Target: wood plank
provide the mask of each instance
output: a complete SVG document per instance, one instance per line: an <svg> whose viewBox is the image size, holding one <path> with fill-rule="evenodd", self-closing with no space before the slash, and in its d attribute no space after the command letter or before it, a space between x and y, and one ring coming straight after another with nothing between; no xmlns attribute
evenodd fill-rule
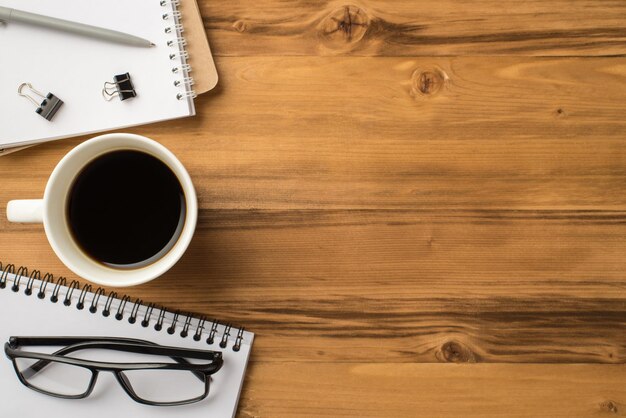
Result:
<svg viewBox="0 0 626 418"><path fill-rule="evenodd" d="M197 118L152 125L131 130L157 139L177 154L188 168L199 191L202 209L341 209L350 208L429 209L438 208L623 210L626 204L623 186L626 181L626 153L624 107L626 100L626 58L580 59L492 58L293 58L222 58L218 63L223 70L220 91L199 99ZM68 140L33 148L1 159L0 176L6 184L3 199L40 196L46 178L60 157L81 140ZM420 81L424 73L446 75L440 88L437 81Z"/></svg>
<svg viewBox="0 0 626 418"><path fill-rule="evenodd" d="M252 363L240 404L238 417L242 418L265 417L384 417L505 417L509 418L528 417L572 418L579 417L615 417L626 416L626 386L624 382L626 366L578 365L474 365L470 366L411 364L392 364L283 363L279 364Z"/></svg>
<svg viewBox="0 0 626 418"><path fill-rule="evenodd" d="M619 1L603 0L572 1L564 0L538 0L521 2L492 0L461 1L389 0L383 1L361 0L357 3L333 0L319 1L271 0L260 2L235 0L227 2L199 1L213 52L219 56L298 55L334 55L338 54L375 56L474 55L614 55L626 53L626 3Z"/></svg>
<svg viewBox="0 0 626 418"><path fill-rule="evenodd" d="M134 297L244 325L262 336L255 343L255 355L268 361L437 362L584 362L623 363L626 359L626 264L622 255L626 249L626 212L478 211L201 211L198 230L188 253L166 276L146 285L123 290ZM1 235L3 260L73 277L59 262L49 248L41 228L24 225L4 225Z"/></svg>

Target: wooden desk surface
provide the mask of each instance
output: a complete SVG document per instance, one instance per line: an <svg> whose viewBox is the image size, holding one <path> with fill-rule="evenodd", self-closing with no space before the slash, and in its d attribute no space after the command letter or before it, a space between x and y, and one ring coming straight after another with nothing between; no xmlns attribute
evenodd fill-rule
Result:
<svg viewBox="0 0 626 418"><path fill-rule="evenodd" d="M239 417L462 417L567 417L626 416L626 2L593 0L477 1L360 0L356 1L201 1L201 9L220 75L219 88L197 100L198 117L132 129L166 144L185 163L197 187L201 209L196 236L187 254L169 274L149 284L127 290L132 296L242 324L258 334L239 410ZM49 173L61 157L85 137L43 145L0 159L0 207L10 199L41 196ZM0 259L70 276L48 246L41 226L11 224L0 218Z"/></svg>

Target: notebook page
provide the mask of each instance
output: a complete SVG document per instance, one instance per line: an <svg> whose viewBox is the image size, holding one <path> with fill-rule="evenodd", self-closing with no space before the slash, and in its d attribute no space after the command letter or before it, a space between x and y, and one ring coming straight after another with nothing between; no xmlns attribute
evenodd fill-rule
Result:
<svg viewBox="0 0 626 418"><path fill-rule="evenodd" d="M46 298L42 300L36 296L41 282L36 281L33 287L33 294L29 296L24 294L27 278L22 278L19 293L11 291L14 275L8 275L9 281L5 289L0 289L0 342L7 342L10 336L110 336L142 339L165 345L222 351L225 365L213 376L209 397L195 404L173 407L158 407L139 404L132 400L119 385L111 373L100 373L93 393L88 398L76 400L59 399L35 392L20 383L10 361L5 355L0 356L0 416L39 417L45 410L45 416L59 417L63 416L76 417L82 416L94 418L129 417L137 418L148 417L167 417L188 418L213 417L235 417L237 404L253 339L253 333L244 332L240 351L235 352L232 348L237 332L231 334L226 348L218 347L224 328L220 326L213 345L206 344L208 329L204 331L202 340L197 342L192 339L199 321L194 319L189 329L189 336L183 338L179 335L183 324L179 321L173 336L165 332L172 321L172 314L167 314L162 331L156 332L153 327L159 312L155 309L150 326L145 328L140 325L146 307L140 308L136 323L132 324L128 322L133 303L129 301L124 310L124 317L120 322L114 318L120 303L117 299L112 304L110 317L103 317L102 312L107 295L100 297L98 313L92 314L88 309L93 298L92 294L87 294L84 310L77 310L76 305L81 291L73 291L71 306L64 306L63 301L67 291L66 287L60 287L58 303L52 303L50 299L54 286L48 285ZM112 353L116 358L96 359L124 361L123 353ZM44 350L37 347L29 347L30 351ZM175 378L166 384L177 385Z"/></svg>
<svg viewBox="0 0 626 418"><path fill-rule="evenodd" d="M176 74L172 72L172 67L180 67L182 60L177 53L175 59L170 59L170 54L178 51L178 47L167 46L167 40L177 39L176 33L165 34L165 28L174 24L173 19L163 20L162 15L173 10L171 5L161 6L159 0L45 0L0 0L0 6L7 7L124 32L150 40L157 45L151 48L133 47L18 23L0 24L0 147L22 145L83 134L115 129L193 115L193 99L176 99L177 93L185 93L185 86L175 86L173 82L184 77L180 71ZM35 113L36 108L33 103L17 94L18 85L27 81L44 94L51 92L65 102L51 122ZM112 81L114 76L130 72L138 96L122 102L116 97L108 103L102 96L101 91L106 81ZM36 97L38 104L43 99Z"/></svg>

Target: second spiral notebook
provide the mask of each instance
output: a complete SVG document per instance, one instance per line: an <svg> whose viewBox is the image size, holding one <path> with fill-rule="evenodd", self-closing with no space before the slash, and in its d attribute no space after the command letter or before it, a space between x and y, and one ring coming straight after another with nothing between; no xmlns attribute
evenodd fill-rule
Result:
<svg viewBox="0 0 626 418"><path fill-rule="evenodd" d="M139 404L125 395L110 373L101 373L93 393L86 399L60 399L36 392L22 385L16 377L11 362L4 355L0 360L0 416L30 416L29 411L35 414L57 417L63 416L100 418L111 417L161 417L194 418L198 417L229 418L235 416L239 396L254 335L240 328L184 313L178 313L112 293L71 282L22 267L0 264L0 339L6 343L11 336L47 336L118 337L141 339L162 345L220 351L224 361L222 368L212 376L208 398L197 403L173 407L158 407ZM160 385L171 385L173 390L182 383L174 377L156 383ZM126 362L121 354L112 353L117 357L106 361ZM71 356L81 356L78 352Z"/></svg>
<svg viewBox="0 0 626 418"><path fill-rule="evenodd" d="M127 46L38 27L16 24L0 24L0 49L8 61L0 71L0 150L14 148L62 138L122 128L195 115L194 96L215 87L217 76L195 0L101 0L86 2L82 0L51 0L43 2L32 0L0 0L0 6L17 8L25 11L119 31L148 39L156 45L152 49ZM34 103L16 93L22 83L29 83L44 96L50 92L64 102L52 120L36 115ZM130 74L136 94L131 100L105 100L102 95L102 88L118 74ZM35 94L37 104L43 99Z"/></svg>

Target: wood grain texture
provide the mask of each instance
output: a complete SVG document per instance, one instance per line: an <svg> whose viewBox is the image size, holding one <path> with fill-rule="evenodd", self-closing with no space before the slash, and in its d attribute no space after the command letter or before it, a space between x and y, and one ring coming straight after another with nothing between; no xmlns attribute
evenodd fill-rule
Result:
<svg viewBox="0 0 626 418"><path fill-rule="evenodd" d="M236 0L227 2L202 2L202 11L209 36L215 53L221 56L345 55L400 56L491 55L574 56L623 55L626 51L626 3L612 0L550 0L517 1L481 0L468 2L448 0L434 2L421 0L352 1L270 0L259 2Z"/></svg>
<svg viewBox="0 0 626 418"><path fill-rule="evenodd" d="M626 213L494 211L445 213L437 211L208 211L202 210L195 239L182 261L162 278L142 287L124 290L131 296L212 316L244 325L259 333L253 356L267 361L416 362L584 362L623 363L626 359L626 285L622 277L626 264L621 256L626 249ZM23 240L23 245L3 253L14 262L30 264L64 275L72 275L58 262L50 264L53 254L46 247L42 230L28 226L4 234L9 241Z"/></svg>
<svg viewBox="0 0 626 418"><path fill-rule="evenodd" d="M298 363L287 363L272 365L253 363L251 367L247 384L240 406L239 417L248 418L268 416L279 417L331 416L336 417L481 417L505 417L509 418L530 417L570 418L579 417L626 417L626 390L623 382L626 366L572 365L474 365L469 366L412 364L357 364L347 365L331 363L316 364Z"/></svg>
<svg viewBox="0 0 626 418"><path fill-rule="evenodd" d="M462 208L622 210L625 204L626 158L624 104L626 100L626 59L622 58L449 58L415 59L393 58L224 58L219 61L222 75L217 94L200 97L196 118L138 128L131 130L157 139L177 153L190 172L200 192L200 207L211 209L331 209L356 208L411 209ZM43 191L43 180L57 162L78 140L42 146L0 162L0 175L18 194L8 190L5 198L14 198L31 191L35 184ZM424 95L420 74L430 71L445 73L444 85ZM24 167L31 175L25 177L19 167Z"/></svg>
<svg viewBox="0 0 626 418"><path fill-rule="evenodd" d="M208 35L217 57L220 85L196 101L198 116L129 130L153 138L172 150L188 168L198 193L200 210L197 233L185 257L167 275L146 285L122 290L134 297L244 325L258 334L239 412L240 417L387 416L565 417L624 416L626 409L626 262L623 255L626 249L626 121L626 3L619 1L441 1L401 0L344 2L328 1L235 0L230 2L200 2ZM11 199L41 197L49 173L64 154L86 138L50 143L0 158L0 208ZM74 277L52 253L40 226L10 224L0 216L0 260Z"/></svg>

